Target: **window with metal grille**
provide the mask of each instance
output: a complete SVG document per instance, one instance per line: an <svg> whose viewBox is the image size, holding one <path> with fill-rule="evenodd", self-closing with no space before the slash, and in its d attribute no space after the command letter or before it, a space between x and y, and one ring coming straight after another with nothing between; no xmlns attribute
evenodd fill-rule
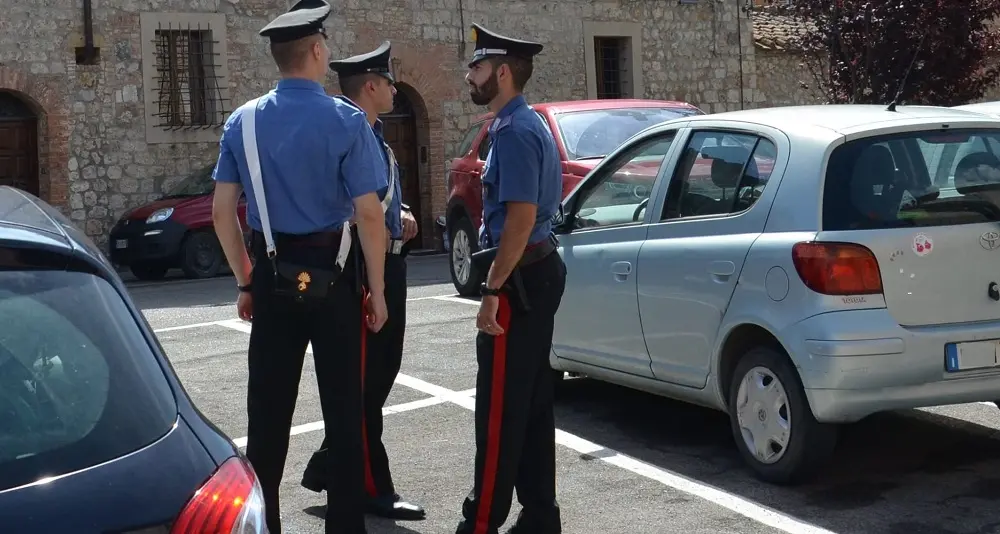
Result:
<svg viewBox="0 0 1000 534"><path fill-rule="evenodd" d="M223 125L226 113L220 83L220 77L216 74L220 59L215 52L212 29L200 26L193 28L158 28L155 32L155 80L157 97L155 117L159 120L157 126L169 130L211 128Z"/></svg>
<svg viewBox="0 0 1000 534"><path fill-rule="evenodd" d="M630 38L626 37L594 37L597 85L597 99L606 99L627 98L631 97L631 78L632 74L629 69L631 62L629 58Z"/></svg>

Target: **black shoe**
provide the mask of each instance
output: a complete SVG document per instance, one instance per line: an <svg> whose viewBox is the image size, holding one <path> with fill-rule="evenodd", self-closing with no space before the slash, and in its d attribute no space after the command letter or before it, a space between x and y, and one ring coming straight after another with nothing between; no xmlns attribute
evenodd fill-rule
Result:
<svg viewBox="0 0 1000 534"><path fill-rule="evenodd" d="M399 520L420 520L425 519L426 515L425 511L421 506L403 501L398 494L393 494L373 498L369 498L366 507L366 511L373 515L390 519Z"/></svg>
<svg viewBox="0 0 1000 534"><path fill-rule="evenodd" d="M313 471L311 471L307 468L304 472L302 477L301 484L305 488L317 493L321 493L326 490L326 484L324 479Z"/></svg>

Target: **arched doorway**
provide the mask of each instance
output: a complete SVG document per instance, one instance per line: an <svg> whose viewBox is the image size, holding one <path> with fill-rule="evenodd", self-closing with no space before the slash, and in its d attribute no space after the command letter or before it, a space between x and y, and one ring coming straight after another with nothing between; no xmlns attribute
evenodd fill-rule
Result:
<svg viewBox="0 0 1000 534"><path fill-rule="evenodd" d="M411 100L402 88L397 88L393 111L381 115L384 137L396 156L400 169L400 175L402 202L409 206L419 225L423 220L421 210L421 190L419 176L417 126L417 115ZM422 231L408 243L410 250L423 249Z"/></svg>
<svg viewBox="0 0 1000 534"><path fill-rule="evenodd" d="M38 121L37 116L28 104L13 93L0 91L0 184L18 188L37 196L39 195L38 158Z"/></svg>

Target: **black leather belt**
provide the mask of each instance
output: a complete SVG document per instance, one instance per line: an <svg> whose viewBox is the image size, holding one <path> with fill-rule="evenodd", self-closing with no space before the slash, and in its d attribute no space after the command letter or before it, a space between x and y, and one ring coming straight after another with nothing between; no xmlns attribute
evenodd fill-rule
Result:
<svg viewBox="0 0 1000 534"><path fill-rule="evenodd" d="M527 246L518 264L520 268L537 262L547 257L557 249L558 242L554 235L550 234L546 239L537 243Z"/></svg>
<svg viewBox="0 0 1000 534"><path fill-rule="evenodd" d="M338 249L340 244L342 231L340 230L319 232L305 234L291 234L275 232L274 237L276 248L279 249L283 246ZM264 236L262 232L253 229L254 238L263 240Z"/></svg>

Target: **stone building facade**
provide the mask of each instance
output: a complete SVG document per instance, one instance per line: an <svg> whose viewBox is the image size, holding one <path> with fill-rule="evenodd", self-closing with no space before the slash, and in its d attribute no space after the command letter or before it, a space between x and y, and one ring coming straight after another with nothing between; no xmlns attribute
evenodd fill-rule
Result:
<svg viewBox="0 0 1000 534"><path fill-rule="evenodd" d="M105 243L109 229L126 210L153 199L188 174L215 162L220 126L229 110L272 87L278 77L265 44L256 31L289 7L285 0L135 0L94 3L87 32L85 0L73 0L71 9L38 0L14 0L5 4L0 32L0 182L18 184L57 206L99 243ZM425 248L435 248L433 220L444 212L446 164L473 117L485 111L470 103L463 78L471 47L469 25L474 21L502 33L539 40L546 44L526 93L531 101L596 98L595 39L612 38L619 56L622 95L686 100L710 112L763 104L755 69L750 24L738 1L686 3L639 0L387 0L375 3L358 0L336 0L327 26L334 56L348 56L375 48L384 39L390 39L401 94L396 111L385 120L394 122L396 153L405 164L406 200L419 208ZM184 84L184 73L166 73L194 50L200 51L205 80ZM96 52L88 54L88 34ZM335 77L331 74L329 90L335 92ZM172 125L191 121L195 126Z"/></svg>

